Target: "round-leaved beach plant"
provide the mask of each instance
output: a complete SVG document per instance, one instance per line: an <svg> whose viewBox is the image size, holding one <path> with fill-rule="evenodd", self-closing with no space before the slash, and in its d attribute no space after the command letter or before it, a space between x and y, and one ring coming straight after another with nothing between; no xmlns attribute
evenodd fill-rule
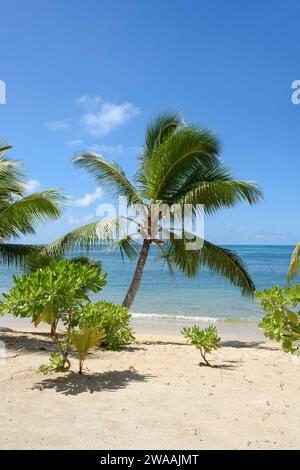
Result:
<svg viewBox="0 0 300 470"><path fill-rule="evenodd" d="M106 283L106 274L101 273L101 267L97 265L83 264L64 259L65 260L54 260L46 267L24 275L13 277L14 284L7 293L2 294L5 300L0 302L0 314L11 314L16 317L31 317L36 327L42 322L55 326L54 336L61 354L63 366L59 364L67 371L71 366L68 356L70 345L70 334L79 323L80 308L89 301L88 292L99 292ZM66 329L65 333L62 337L55 332L58 321L62 321Z"/></svg>
<svg viewBox="0 0 300 470"><path fill-rule="evenodd" d="M53 260L46 268L40 269L32 273L23 274L22 276L13 276L14 285L10 288L9 292L2 294L5 300L0 302L0 311L2 315L7 314L11 314L16 317L31 317L36 327L41 321L50 324L54 321L62 320L65 324L69 321L68 316L71 310L89 301L88 291L96 293L101 290L106 284L106 274L101 274L101 266L77 263L70 260Z"/></svg>
<svg viewBox="0 0 300 470"><path fill-rule="evenodd" d="M200 329L196 324L192 327L188 328L183 328L181 332L185 338L199 350L202 358L207 366L211 366L210 365L206 358L206 354L210 354L212 351L216 350L220 347L220 343L221 339L218 335L217 326L211 325L204 329Z"/></svg>
<svg viewBox="0 0 300 470"><path fill-rule="evenodd" d="M127 308L105 301L101 301L94 304L90 303L85 305L81 310L80 315L80 325L92 327L98 331L103 330L105 333L105 338L102 344L109 349L118 350L123 346L134 340L134 332L130 325L131 316Z"/></svg>
<svg viewBox="0 0 300 470"><path fill-rule="evenodd" d="M258 326L263 330L266 337L281 343L284 352L300 355L300 312L299 308L300 300L300 285L295 285L291 287L283 287L277 286L267 289L262 292L257 292L256 296L263 309L267 313Z"/></svg>

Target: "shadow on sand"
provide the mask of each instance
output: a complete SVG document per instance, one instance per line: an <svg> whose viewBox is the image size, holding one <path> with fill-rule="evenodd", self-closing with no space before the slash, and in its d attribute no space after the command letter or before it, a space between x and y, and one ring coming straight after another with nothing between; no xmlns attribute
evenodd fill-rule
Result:
<svg viewBox="0 0 300 470"><path fill-rule="evenodd" d="M250 341L230 340L226 340L221 342L221 347L228 347L240 349L245 348L261 349L265 350L274 351L279 348L274 347L270 347L266 342L262 341ZM176 341L160 340L156 340L148 341L150 340L146 340L137 343L143 345L160 345L164 346L168 345L181 346L193 347L193 344Z"/></svg>
<svg viewBox="0 0 300 470"><path fill-rule="evenodd" d="M56 350L56 345L50 334L46 333L34 332L27 333L19 332L0 332L0 340L4 342L8 351L23 353L21 352L34 353L38 352L43 351L50 352Z"/></svg>
<svg viewBox="0 0 300 470"><path fill-rule="evenodd" d="M45 389L53 389L57 392L66 395L77 395L81 393L91 393L105 391L115 391L126 388L130 383L139 382L144 382L152 376L140 374L129 370L119 371L115 370L101 373L94 373L90 375L80 375L71 371L66 375L53 378L47 378L35 384L32 389L44 390Z"/></svg>
<svg viewBox="0 0 300 470"><path fill-rule="evenodd" d="M45 351L46 352L51 352L56 350L56 345L49 333L39 332L32 332L28 333L9 331L11 332L0 332L0 340L4 341L8 350L15 352L22 353L22 351L32 353ZM272 347L268 343L261 341L224 340L220 343L222 347L228 347L240 349L256 349L272 351L277 350L276 346ZM168 340L154 340L136 341L122 348L121 351L132 352L140 350L146 350L145 346L152 345L158 345L165 346L170 345L192 347L192 345L184 342Z"/></svg>
<svg viewBox="0 0 300 470"><path fill-rule="evenodd" d="M26 333L22 332L16 332L11 330L9 331L0 331L0 341L5 342L8 351L20 353L25 352L30 353L43 352L49 353L57 350L56 344L54 340L49 333L41 332L30 332ZM134 342L130 344L121 348L120 351L133 352L142 350L146 349L140 344ZM109 351L104 348L103 351ZM114 352L113 350L108 352Z"/></svg>
<svg viewBox="0 0 300 470"><path fill-rule="evenodd" d="M277 350L279 348L274 347L270 347L266 342L262 341L244 341L232 340L228 340L226 341L222 341L221 343L221 347L228 347L240 349L246 348L244 349L260 349L264 350L273 351Z"/></svg>
<svg viewBox="0 0 300 470"><path fill-rule="evenodd" d="M210 364L209 366L203 362L199 362L199 367L207 369L211 369L230 370L235 370L239 363L241 362L237 361L226 361L231 363L221 364ZM235 364L235 365L232 364L236 363Z"/></svg>

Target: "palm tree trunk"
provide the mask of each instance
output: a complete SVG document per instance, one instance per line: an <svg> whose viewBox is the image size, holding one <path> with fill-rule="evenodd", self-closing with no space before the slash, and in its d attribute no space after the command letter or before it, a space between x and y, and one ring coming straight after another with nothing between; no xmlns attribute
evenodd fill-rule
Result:
<svg viewBox="0 0 300 470"><path fill-rule="evenodd" d="M124 300L122 306L125 307L130 308L134 301L136 295L139 288L142 275L149 251L150 245L148 241L144 240L140 254L135 271L132 281Z"/></svg>

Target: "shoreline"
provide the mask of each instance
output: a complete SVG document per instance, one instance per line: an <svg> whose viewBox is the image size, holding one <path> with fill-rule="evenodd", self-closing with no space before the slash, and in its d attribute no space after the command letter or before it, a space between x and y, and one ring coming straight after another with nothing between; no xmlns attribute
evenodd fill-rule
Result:
<svg viewBox="0 0 300 470"><path fill-rule="evenodd" d="M237 320L231 321L223 320L214 322L201 319L201 318L193 321L190 319L185 320L182 318L178 319L172 318L169 319L165 317L161 318L140 318L133 318L131 322L132 325L137 334L172 337L183 338L181 334L181 328L195 325L196 323L200 328L204 328L213 323L217 328L222 339L232 339L248 341L265 341L265 337L257 325L258 321L243 321Z"/></svg>
<svg viewBox="0 0 300 470"><path fill-rule="evenodd" d="M241 320L222 320L216 319L215 321L194 317L195 318L188 317L185 319L181 315L178 319L175 316L149 315L138 314L138 316L132 315L131 324L137 335L150 336L157 336L182 338L181 331L182 327L192 326L196 323L200 328L204 328L212 323L216 326L221 337L227 339L245 341L266 341L262 331L257 327L258 320L249 319ZM0 329L7 328L17 331L28 332L49 332L49 327L45 324L35 329L29 318L15 318L7 315L0 318Z"/></svg>

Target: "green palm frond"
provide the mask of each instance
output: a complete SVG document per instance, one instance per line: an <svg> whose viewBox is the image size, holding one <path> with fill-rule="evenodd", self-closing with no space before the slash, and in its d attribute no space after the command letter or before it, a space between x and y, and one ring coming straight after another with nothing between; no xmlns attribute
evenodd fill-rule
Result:
<svg viewBox="0 0 300 470"><path fill-rule="evenodd" d="M58 218L61 213L60 202L62 198L56 190L51 190L43 192L35 193L17 200L7 205L0 212L0 237L2 240L12 237L18 237L20 234L35 233L35 225L38 223L43 223L50 219L54 220Z"/></svg>
<svg viewBox="0 0 300 470"><path fill-rule="evenodd" d="M20 168L22 164L18 161L8 160L0 156L0 211L2 206L11 202L15 196L22 196L25 191L25 182L24 175Z"/></svg>
<svg viewBox="0 0 300 470"><path fill-rule="evenodd" d="M220 247L206 241L204 241L203 247L200 251L201 264L208 267L210 271L220 274L227 279L234 285L240 288L243 295L251 296L252 297L255 291L255 285L248 272L244 263L238 255L238 254L231 250Z"/></svg>
<svg viewBox="0 0 300 470"><path fill-rule="evenodd" d="M163 270L165 264L167 266L169 274L171 277L175 277L175 272L174 268L175 266L172 260L169 252L165 247L165 245L161 244L157 244L157 247L159 251L159 255L153 259L156 263L162 261L162 270Z"/></svg>
<svg viewBox="0 0 300 470"><path fill-rule="evenodd" d="M122 238L114 242L111 247L112 250L119 249L121 254L122 259L124 260L124 255L126 255L129 260L132 260L136 258L141 248L141 244L130 235L127 235Z"/></svg>
<svg viewBox="0 0 300 470"><path fill-rule="evenodd" d="M179 129L154 151L151 159L148 159L143 168L145 180L147 186L144 192L145 197L155 200L167 200L175 196L180 189L189 181L195 170L201 166L208 170L215 167L218 163L219 154L220 148L219 143L214 133L204 129L190 128L183 128Z"/></svg>
<svg viewBox="0 0 300 470"><path fill-rule="evenodd" d="M18 238L21 234L34 233L35 225L38 223L56 219L61 215L61 204L64 199L56 190L45 191L33 194L29 196L24 196L26 189L26 181L19 161L6 159L4 155L6 151L13 147L6 144L2 139L0 142L0 245L0 261L6 264L16 263L17 264L23 264L28 255L38 252L41 248L31 245L25 245L9 243L4 243L6 240L10 242L12 238Z"/></svg>
<svg viewBox="0 0 300 470"><path fill-rule="evenodd" d="M98 155L87 152L77 156L73 160L76 165L84 169L94 177L97 183L101 185L115 195L122 195L128 198L129 203L140 203L141 201L140 197L132 185L119 165L115 162L108 162Z"/></svg>
<svg viewBox="0 0 300 470"><path fill-rule="evenodd" d="M142 155L139 157L140 161L140 165L134 178L138 185L145 191L147 184L145 177L145 169L147 165L147 161L152 158L154 151L161 145L178 129L185 126L184 120L179 112L172 111L159 114L149 125L146 132L145 142Z"/></svg>
<svg viewBox="0 0 300 470"><path fill-rule="evenodd" d="M240 288L243 295L253 296L255 290L255 286L247 270L245 265L239 256L234 252L228 249L223 248L204 240L201 250L187 250L187 240L183 239L176 239L171 232L170 238L164 249L164 256L168 257L169 261L181 271L189 277L195 277L202 267L207 267L210 272L219 274L226 278L234 285Z"/></svg>
<svg viewBox="0 0 300 470"><path fill-rule="evenodd" d="M288 282L291 282L297 275L300 271L300 244L299 242L293 252L290 263L288 274Z"/></svg>
<svg viewBox="0 0 300 470"><path fill-rule="evenodd" d="M247 181L233 180L227 168L221 167L217 167L207 175L202 175L193 174L191 179L192 183L186 185L180 189L178 191L174 198L171 199L172 204L189 204L193 205L200 204L204 204L204 208L206 213L210 214L224 207L230 207L239 202L245 201L252 205L258 203L263 197L262 191L256 183L252 181Z"/></svg>
<svg viewBox="0 0 300 470"><path fill-rule="evenodd" d="M124 224L127 224L127 220L121 217L113 217L108 219L97 221L75 229L48 245L45 249L45 252L51 256L59 256L65 253L67 253L77 248L85 248L89 251L92 247L97 247L104 243L112 244L112 242L118 238L118 233L123 230Z"/></svg>
<svg viewBox="0 0 300 470"><path fill-rule="evenodd" d="M180 113L178 112L165 112L167 113L162 113L151 122L147 129L146 134L145 142L144 151L142 158L151 157L154 150L160 145L164 142L179 128L184 126L184 122Z"/></svg>
<svg viewBox="0 0 300 470"><path fill-rule="evenodd" d="M23 267L25 266L29 256L37 256L41 249L41 246L37 245L16 244L10 243L0 243L0 258L1 262L5 265L19 265Z"/></svg>
<svg viewBox="0 0 300 470"><path fill-rule="evenodd" d="M13 146L6 143L5 140L1 139L0 140L0 156L1 158L2 154L8 150L12 149L13 147Z"/></svg>

